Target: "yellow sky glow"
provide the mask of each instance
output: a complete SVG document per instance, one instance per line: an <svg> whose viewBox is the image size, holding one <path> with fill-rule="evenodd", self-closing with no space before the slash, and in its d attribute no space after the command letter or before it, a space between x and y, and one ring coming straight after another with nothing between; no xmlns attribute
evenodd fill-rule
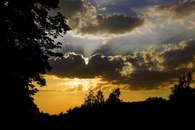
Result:
<svg viewBox="0 0 195 130"><path fill-rule="evenodd" d="M105 98L107 98L109 94L114 88L118 87L118 85L109 84L108 82L100 80L102 79L100 78L88 79L84 79L72 78L74 79L66 78L60 78L53 76L46 75L45 78L47 82L47 86L43 87L37 87L40 91L34 96L35 102L38 106L40 110L41 111L46 112L52 114L58 114L61 112L65 112L69 109L74 107L79 106L84 103L84 99L89 90L93 90L96 91L100 89L104 91ZM149 90L140 90L138 91L124 90L122 84L121 86L121 90L122 92L121 99L126 102L136 101L140 101L144 100L149 97L154 96L159 96L164 98L168 98L168 96L170 93L170 89Z"/></svg>

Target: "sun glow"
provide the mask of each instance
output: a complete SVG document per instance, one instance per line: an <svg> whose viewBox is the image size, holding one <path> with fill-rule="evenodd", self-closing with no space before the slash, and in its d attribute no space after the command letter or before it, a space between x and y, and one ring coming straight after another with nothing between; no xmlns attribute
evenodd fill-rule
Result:
<svg viewBox="0 0 195 130"><path fill-rule="evenodd" d="M72 78L61 78L51 75L43 75L46 80L48 85L44 87L36 87L40 90L39 91L34 97L36 105L37 104L41 111L50 113L51 114L58 114L61 112L66 112L68 109L73 108L82 104L83 104L86 94L91 90L95 91L95 92L99 90L103 90L105 97L106 98L107 98L109 94L114 88L119 87L120 87L122 92L121 99L124 101L136 101L143 100L150 96L155 95L153 96L160 95L164 97L170 92L168 89L164 90L148 91L136 91L126 90L124 85L115 85L109 82L104 80L100 77L90 78L86 79Z"/></svg>
<svg viewBox="0 0 195 130"><path fill-rule="evenodd" d="M41 91L45 91L56 92L56 91L60 92L71 93L80 91L85 92L89 90L97 89L98 88L102 85L106 84L106 82L101 80L103 79L99 77L91 78L59 78L55 76L51 75L45 75L44 77L46 80L48 85L45 87L37 88Z"/></svg>
<svg viewBox="0 0 195 130"><path fill-rule="evenodd" d="M84 79L75 78L71 79L62 79L64 80L56 85L67 87L65 88L67 89L63 89L68 92L81 91L87 91L91 89L92 89L97 86L98 82L100 79L95 79L97 78L93 79Z"/></svg>
<svg viewBox="0 0 195 130"><path fill-rule="evenodd" d="M83 104L85 95L90 91L88 90L97 90L102 89L101 86L106 84L107 83L100 78L100 77L84 79L74 78L61 78L51 75L44 75L44 79L45 78L47 82L47 86L43 87L39 87L36 85L39 90L39 92L34 96L35 102L40 109L40 111L47 112L51 114L57 114L61 112L66 112L68 109L73 108L82 104Z"/></svg>

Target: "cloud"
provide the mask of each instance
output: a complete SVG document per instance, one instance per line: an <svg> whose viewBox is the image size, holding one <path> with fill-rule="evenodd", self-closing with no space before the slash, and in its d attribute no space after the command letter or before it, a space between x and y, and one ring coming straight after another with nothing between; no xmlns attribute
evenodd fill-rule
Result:
<svg viewBox="0 0 195 130"><path fill-rule="evenodd" d="M63 78L63 77L74 78L86 78L103 77L107 79L116 79L114 78L119 76L118 70L119 72L122 66L123 62L123 61L120 57L114 56L116 57L108 57L104 56L101 54L96 54L90 57L90 58L87 65L86 62L83 56L78 54L72 53L67 53L64 57L63 59L57 59L50 61L50 63L53 69L52 70L49 74L57 76Z"/></svg>
<svg viewBox="0 0 195 130"><path fill-rule="evenodd" d="M86 67L85 62L82 55L72 53L69 53L65 54L65 55L63 59L56 58L58 59L52 60L51 59L50 63L53 69L52 70L49 74L54 75L58 77L62 77L61 78L65 77L72 78L76 77L80 78L84 76L83 73L84 73L86 69L84 68Z"/></svg>
<svg viewBox="0 0 195 130"><path fill-rule="evenodd" d="M94 53L102 53L106 55L127 55L136 51L144 49L153 44L158 44L167 43L176 44L181 41L184 40L193 39L195 35L195 14L192 14L187 17L183 17L182 19L173 19L171 15L167 15L167 13L163 11L155 9L157 8L155 7L149 7L148 9L144 10L145 11L141 13L144 18L144 24L138 28L137 28L131 32L127 33L123 35L116 36L106 42L106 44L102 45L100 49L99 47Z"/></svg>
<svg viewBox="0 0 195 130"><path fill-rule="evenodd" d="M49 74L59 76L57 77L80 78L93 78L97 77L109 84L118 85L124 85L128 89L138 90L145 89L155 89L160 87L164 87L167 83L172 83L179 75L184 73L189 70L195 71L195 52L194 54L195 46L194 38L195 32L194 1L177 2L179 0L172 0L168 1L160 0L156 1L152 0L105 0L87 0L83 1L79 0L69 0L65 1L61 1L61 6L64 13L69 19L69 23L72 28L74 33L69 33L62 39L59 40L63 42L63 53L67 53L63 59L58 59L51 61L53 69ZM68 53L66 52L73 51L80 54ZM87 59L83 56L88 56L88 64L86 64ZM102 38L107 38L106 40Z"/></svg>
<svg viewBox="0 0 195 130"><path fill-rule="evenodd" d="M60 0L59 7L60 5L61 12L65 14L68 18L72 18L73 17L83 10L84 10L85 6L84 8L84 4L82 0Z"/></svg>
<svg viewBox="0 0 195 130"><path fill-rule="evenodd" d="M64 54L70 52L74 52L78 54L81 54L87 57L90 57L96 49L101 47L103 43L103 40L98 38L94 36L78 37L80 36L72 35L71 33L67 33L65 36L57 39L59 41L62 43L62 48L57 50L57 51L62 53Z"/></svg>
<svg viewBox="0 0 195 130"><path fill-rule="evenodd" d="M170 15L174 18L183 18L188 16L192 14L194 14L195 6L195 1L189 0L185 0L187 1L180 2L176 4L167 5L163 5L156 7L157 9L165 12L169 15Z"/></svg>
<svg viewBox="0 0 195 130"><path fill-rule="evenodd" d="M140 17L136 15L132 16L126 16L123 14L113 14L105 16L97 11L102 9L98 8L89 3L79 0L69 0L65 1L61 0L60 2L61 12L69 18L68 21L69 26L77 33L80 34L96 34L100 35L105 34L103 35L116 34L122 34L128 32L129 32L135 28L141 26L143 23L143 18Z"/></svg>
<svg viewBox="0 0 195 130"><path fill-rule="evenodd" d="M107 82L117 85L128 86L126 88L134 90L151 89L156 89L160 87L165 87L165 84L172 83L179 75L184 73L190 70L193 72L195 71L195 40L189 40L187 41L182 41L176 45L166 44L153 45L146 49L132 54L127 56L120 56L122 55L114 56L105 56L101 54L97 54L92 56L88 59L88 64L86 64L83 56L78 54L70 53L66 54L63 59L59 59L51 61L51 66L52 64L53 70L48 74L55 75L62 78L66 77L71 78L94 78L98 77Z"/></svg>
<svg viewBox="0 0 195 130"><path fill-rule="evenodd" d="M107 8L107 7L112 6L109 8L113 7L118 9L116 10L128 10L125 8L141 8L151 6L158 5L167 4L176 3L179 1L177 0L171 0L167 1L163 0L86 0L84 1L89 2L93 5L96 6L103 6ZM115 11L114 13L116 13Z"/></svg>
<svg viewBox="0 0 195 130"><path fill-rule="evenodd" d="M133 70L129 77L124 77L125 80L121 82L126 82L130 84L130 88L133 89L153 89L157 87L161 87L165 84L172 81L180 75L190 70L194 72L195 70L195 52L193 51L195 48L195 40L189 40L187 41L183 41L178 44L180 45L170 45L172 44L164 45L163 44L150 46L148 49L135 53L127 59L127 62L131 63L131 69L133 65Z"/></svg>
<svg viewBox="0 0 195 130"><path fill-rule="evenodd" d="M166 70L170 70L171 69L176 68L176 69L180 67L180 66L185 66L186 68L188 67L184 65L186 65L190 64L194 58L195 54L195 40L187 40L189 41L184 41L180 42L179 46L177 48L164 52L163 56L163 60L164 60L162 63Z"/></svg>
<svg viewBox="0 0 195 130"><path fill-rule="evenodd" d="M156 1L152 0L119 0L110 0L106 1L102 0L84 0L86 1L78 0L61 0L60 5L62 11L69 19L68 24L72 27L72 32L67 34L60 40L63 44L62 52L65 53L72 51L83 55L88 57L94 54L98 53L102 53L106 55L127 55L136 51L146 48L152 44L167 43L171 43L175 44L180 41L189 39L194 38L195 32L195 16L192 12L186 15L187 17L183 17L179 19L173 18L174 10L178 5L182 5L180 8L184 7L184 11L185 10L190 10L192 5L188 4L189 9L185 5L185 3L194 3L192 2L180 2L180 4L178 0L171 0L167 1L161 0ZM159 9L164 8L166 9Z"/></svg>
<svg viewBox="0 0 195 130"><path fill-rule="evenodd" d="M133 17L129 16L119 15L114 14L114 15L107 16L103 16L99 15L96 17L97 23L93 24L90 24L81 28L81 33L88 34L100 34L104 33L109 34L121 34L129 32L135 28L141 26L143 23L143 19L138 17Z"/></svg>
<svg viewBox="0 0 195 130"><path fill-rule="evenodd" d="M89 64L88 62L87 68L89 72L89 74L95 75L106 79L107 80L114 80L121 75L119 73L122 68L122 67L124 63L123 58L120 56L105 56L101 54L96 54L94 55L89 59Z"/></svg>

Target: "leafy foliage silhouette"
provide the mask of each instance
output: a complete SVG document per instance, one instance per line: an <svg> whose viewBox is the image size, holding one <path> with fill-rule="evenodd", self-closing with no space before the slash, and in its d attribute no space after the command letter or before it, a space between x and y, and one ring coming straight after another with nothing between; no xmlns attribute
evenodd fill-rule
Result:
<svg viewBox="0 0 195 130"><path fill-rule="evenodd" d="M189 104L188 105L192 103L195 99L195 89L191 87L190 88L190 84L192 80L192 75L190 71L186 74L184 74L179 77L179 79L178 84L174 84L176 85L172 88L172 93L169 97L171 101L179 105L179 104L184 105L185 103L185 105Z"/></svg>
<svg viewBox="0 0 195 130"><path fill-rule="evenodd" d="M108 98L105 101L104 95L102 90L98 90L96 94L97 95L95 95L93 90L90 90L88 94L87 94L85 99L84 100L84 104L81 106L85 107L89 107L90 108L96 106L94 107L100 106L100 107L106 104L111 104L120 103L121 101L119 97L120 97L121 92L119 88L114 89L111 93L110 93Z"/></svg>
<svg viewBox="0 0 195 130"><path fill-rule="evenodd" d="M87 94L83 105L88 107L92 107L96 102L96 96L95 98L93 90L90 90L88 96Z"/></svg>
<svg viewBox="0 0 195 130"><path fill-rule="evenodd" d="M101 90L97 91L95 103L101 106L104 105L105 101L103 92L104 91Z"/></svg>
<svg viewBox="0 0 195 130"><path fill-rule="evenodd" d="M121 102L121 100L119 98L121 94L121 92L119 88L117 88L113 90L112 93L111 92L106 102L109 104Z"/></svg>
<svg viewBox="0 0 195 130"><path fill-rule="evenodd" d="M31 122L27 120L33 118L38 115L39 111L36 105L34 104L32 95L34 95L38 90L34 87L33 82L35 82L41 86L47 85L45 81L41 74L45 74L46 72L52 70L48 62L49 58L62 56L62 54L54 52L53 49L60 48L61 43L55 42L53 39L65 33L70 29L66 23L65 18L62 14L58 12L55 16L50 16L48 12L52 9L57 9L59 0L0 0L0 37L1 35L0 44L0 53L2 57L1 61L1 66L4 71L2 71L2 80L1 84L4 84L4 87L2 87L2 91L5 93L2 104L5 111L6 111L10 114L5 116L10 120L22 119L28 123ZM25 123L21 122L20 126Z"/></svg>

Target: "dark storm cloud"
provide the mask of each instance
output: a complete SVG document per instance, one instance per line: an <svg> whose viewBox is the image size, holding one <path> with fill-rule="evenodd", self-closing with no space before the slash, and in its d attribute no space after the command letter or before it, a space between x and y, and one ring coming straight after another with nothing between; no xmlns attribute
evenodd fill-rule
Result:
<svg viewBox="0 0 195 130"><path fill-rule="evenodd" d="M186 17L192 14L193 12L194 14L195 6L195 1L189 0L187 0L183 2L179 2L178 4L174 4L166 6L162 5L157 7L157 9L167 12L167 13L175 18L181 18Z"/></svg>
<svg viewBox="0 0 195 130"><path fill-rule="evenodd" d="M104 16L98 15L97 18L97 24L93 24L83 27L82 27L80 31L85 34L85 33L92 34L99 34L103 33L110 34L117 34L126 33L132 30L137 27L141 26L143 23L143 19L138 17L134 17L121 15L116 15Z"/></svg>
<svg viewBox="0 0 195 130"><path fill-rule="evenodd" d="M53 69L49 74L57 76L63 78L63 77L76 78L74 77L81 78L91 78L100 77L104 80L114 84L123 85L128 85L128 88L133 90L152 89L156 89L159 87L165 87L165 84L169 83L179 76L179 75L184 73L190 70L193 72L195 71L195 40L190 40L186 41L182 41L177 45L158 45L152 46L145 50L138 52L133 53L132 55L126 56L105 56L101 54L97 54L90 57L88 64L85 64L85 58L81 55L70 53L66 54L64 58L51 61L51 65Z"/></svg>

